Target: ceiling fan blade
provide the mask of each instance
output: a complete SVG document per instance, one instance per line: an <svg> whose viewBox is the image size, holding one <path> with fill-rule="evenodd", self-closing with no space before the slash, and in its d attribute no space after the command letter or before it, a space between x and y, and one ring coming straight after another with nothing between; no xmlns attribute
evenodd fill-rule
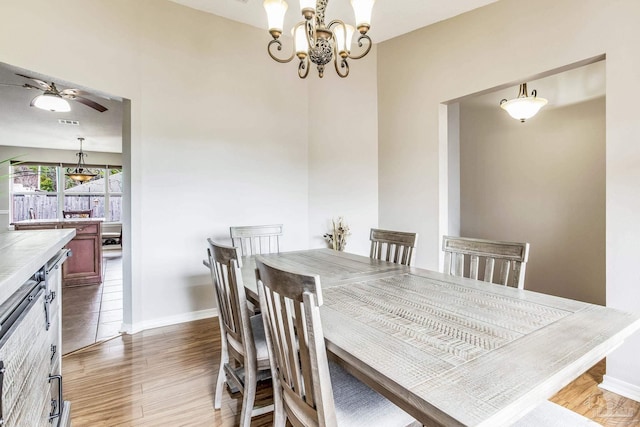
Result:
<svg viewBox="0 0 640 427"><path fill-rule="evenodd" d="M0 86L8 86L21 87L25 87L22 85L16 84L4 83L0 83Z"/></svg>
<svg viewBox="0 0 640 427"><path fill-rule="evenodd" d="M39 87L26 83L21 86L22 87L30 89L43 90L44 90L43 88Z"/></svg>
<svg viewBox="0 0 640 427"><path fill-rule="evenodd" d="M102 105L87 98L86 98L79 96L66 94L66 95L61 96L64 98L76 101L94 109L100 112L104 112L108 110L107 108Z"/></svg>
<svg viewBox="0 0 640 427"><path fill-rule="evenodd" d="M44 81L33 77L18 73L15 74L17 75L34 81L43 89L48 90L52 90L52 86Z"/></svg>
<svg viewBox="0 0 640 427"><path fill-rule="evenodd" d="M61 91L59 91L60 95L65 96L73 96L88 95L92 95L88 92L77 89L65 89Z"/></svg>

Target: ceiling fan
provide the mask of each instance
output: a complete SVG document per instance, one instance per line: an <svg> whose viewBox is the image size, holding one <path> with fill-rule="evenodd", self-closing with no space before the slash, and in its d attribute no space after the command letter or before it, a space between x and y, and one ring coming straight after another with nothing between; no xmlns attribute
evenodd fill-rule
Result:
<svg viewBox="0 0 640 427"><path fill-rule="evenodd" d="M54 82L48 83L37 78L18 73L16 73L17 76L33 80L38 86L27 83L23 84L22 87L30 89L42 90L44 93L35 97L31 102L31 106L47 110L59 112L66 112L71 110L67 100L75 101L101 112L107 111L107 107L80 95L87 95L90 93L77 89L69 89L59 90L56 86Z"/></svg>

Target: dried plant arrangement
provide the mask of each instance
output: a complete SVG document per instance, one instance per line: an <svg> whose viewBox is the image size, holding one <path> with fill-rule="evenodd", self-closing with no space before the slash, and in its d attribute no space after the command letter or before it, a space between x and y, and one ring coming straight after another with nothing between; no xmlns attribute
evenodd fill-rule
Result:
<svg viewBox="0 0 640 427"><path fill-rule="evenodd" d="M341 216L336 219L332 219L332 230L324 235L323 236L328 243L330 248L340 251L344 251L346 244L346 238L350 233L349 227Z"/></svg>

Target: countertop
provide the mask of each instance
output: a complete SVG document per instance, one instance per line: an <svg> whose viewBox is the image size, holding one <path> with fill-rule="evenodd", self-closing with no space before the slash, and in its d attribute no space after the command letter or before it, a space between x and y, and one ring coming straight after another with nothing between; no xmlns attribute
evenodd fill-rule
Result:
<svg viewBox="0 0 640 427"><path fill-rule="evenodd" d="M16 290L75 236L75 229L53 229L47 230L13 231L0 233L0 304L7 300Z"/></svg>
<svg viewBox="0 0 640 427"><path fill-rule="evenodd" d="M77 218L55 219L32 219L17 221L11 224L27 225L30 224L53 224L76 223L86 223L103 222L106 220L103 218L96 218L92 217L90 218Z"/></svg>

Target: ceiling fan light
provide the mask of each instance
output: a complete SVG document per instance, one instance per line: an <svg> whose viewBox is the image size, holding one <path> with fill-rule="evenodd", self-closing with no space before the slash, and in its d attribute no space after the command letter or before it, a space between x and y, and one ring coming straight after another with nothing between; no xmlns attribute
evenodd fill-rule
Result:
<svg viewBox="0 0 640 427"><path fill-rule="evenodd" d="M59 96L54 94L49 93L45 93L37 96L33 99L31 105L41 109L50 111L59 112L68 112L71 110L69 104L66 100Z"/></svg>

